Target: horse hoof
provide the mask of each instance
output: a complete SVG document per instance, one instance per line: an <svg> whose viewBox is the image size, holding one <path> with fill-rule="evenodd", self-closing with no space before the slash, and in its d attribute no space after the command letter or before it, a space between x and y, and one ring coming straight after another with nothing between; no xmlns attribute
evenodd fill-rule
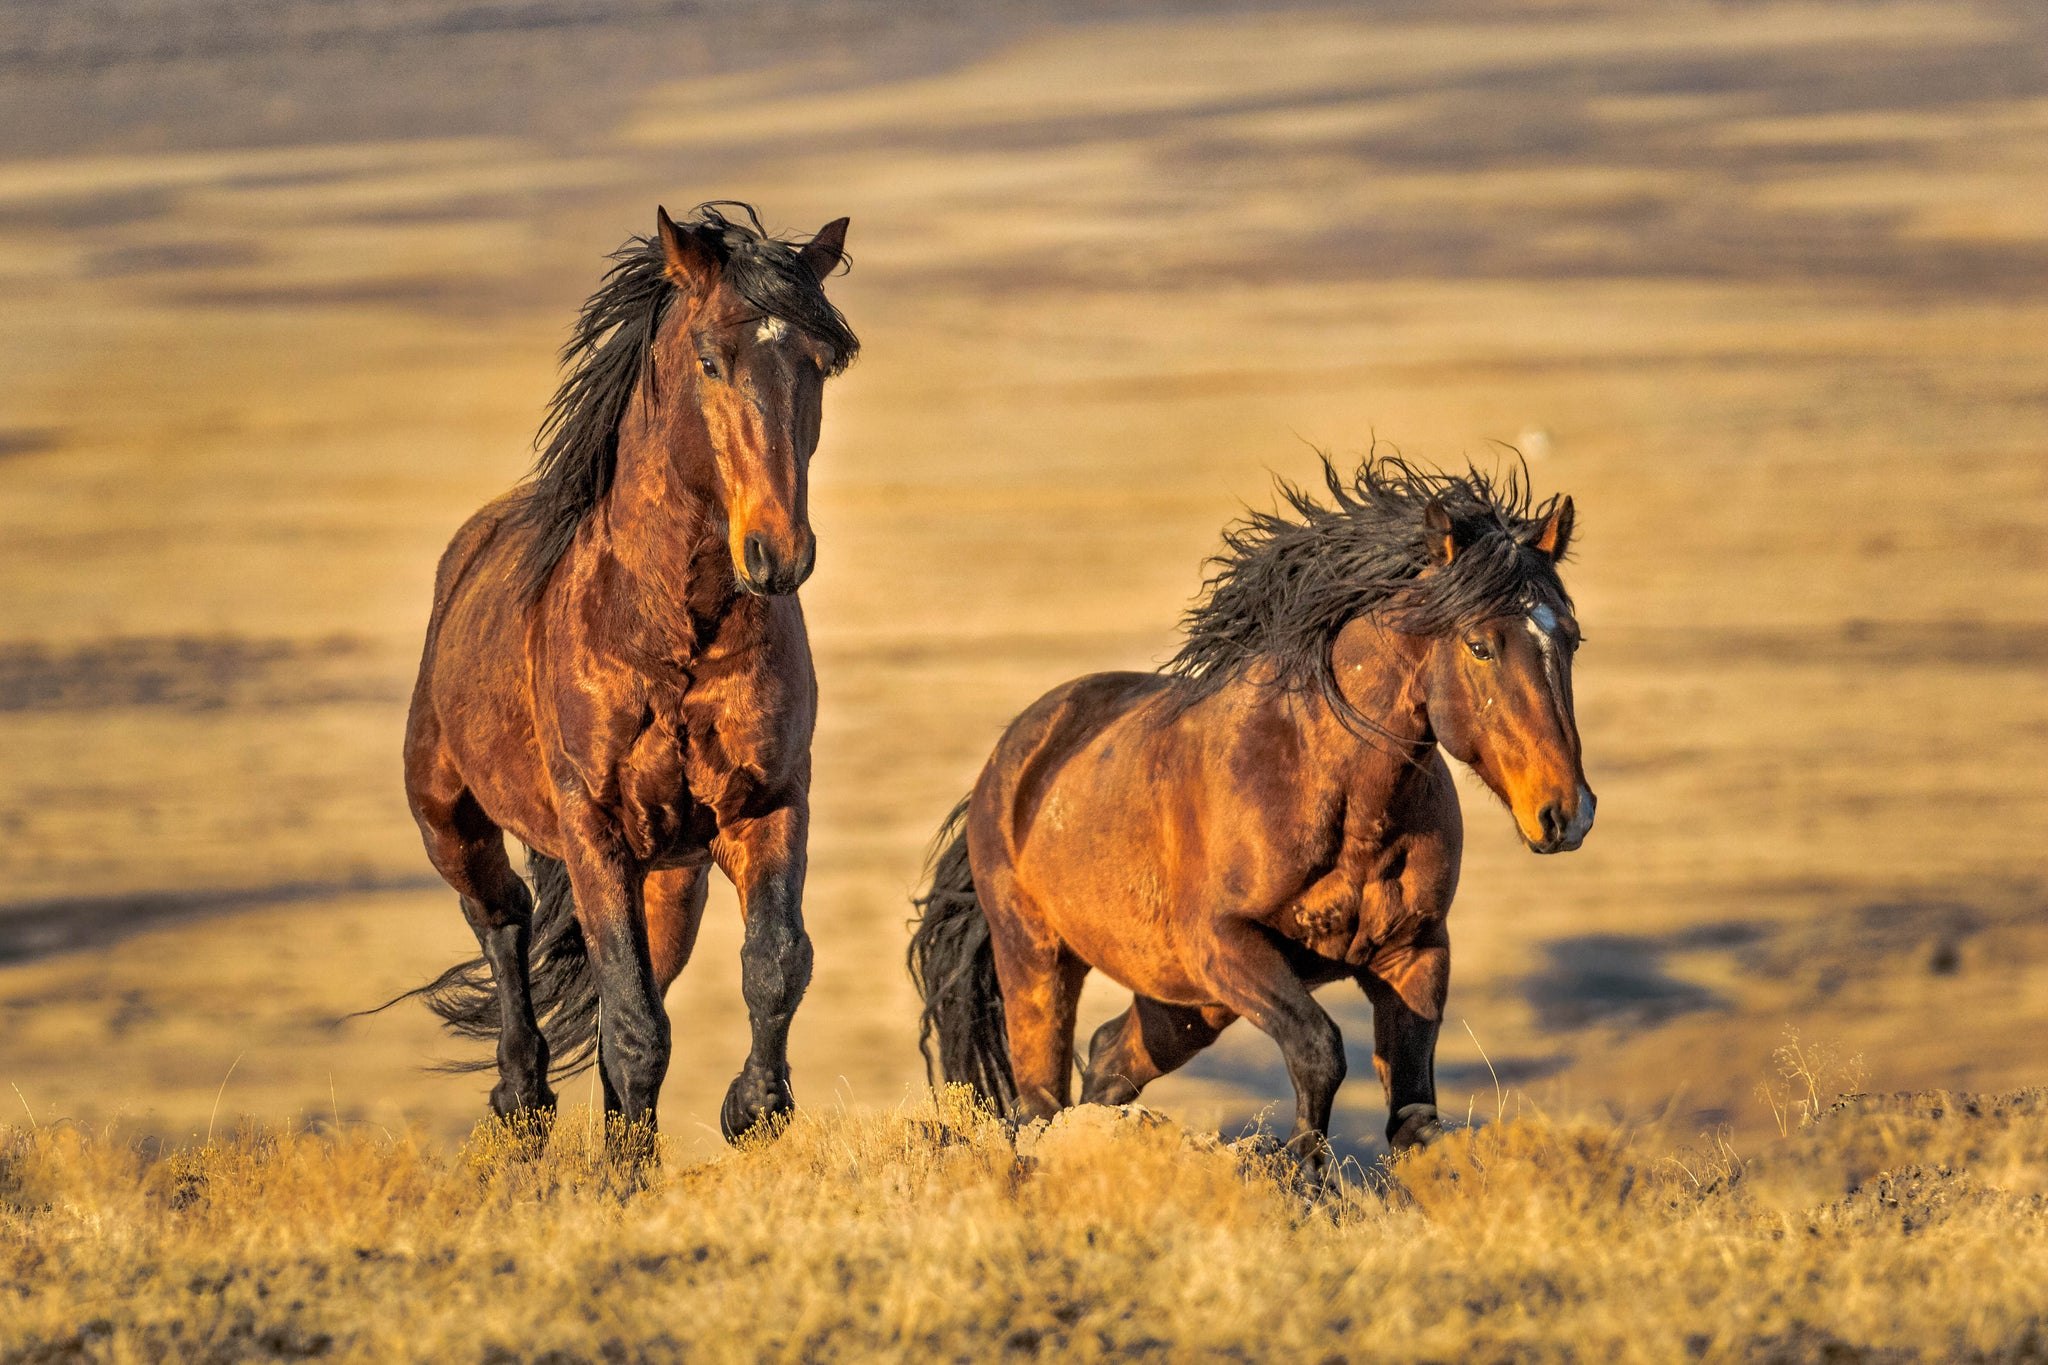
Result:
<svg viewBox="0 0 2048 1365"><path fill-rule="evenodd" d="M777 1135L796 1107L787 1081L779 1078L763 1081L742 1072L729 1087L721 1108L721 1131L726 1140L733 1143L750 1134L766 1131L771 1137Z"/></svg>
<svg viewBox="0 0 2048 1365"><path fill-rule="evenodd" d="M1410 1148L1426 1146L1441 1138L1447 1131L1435 1105L1418 1103L1405 1106L1393 1116L1393 1121L1390 1125L1390 1146L1397 1152Z"/></svg>
<svg viewBox="0 0 2048 1365"><path fill-rule="evenodd" d="M516 1155L526 1159L537 1159L546 1147L556 1112L556 1101L553 1092L542 1085L537 1091L523 1088L509 1089L502 1083L492 1091L491 1105L500 1127L512 1140Z"/></svg>
<svg viewBox="0 0 2048 1365"><path fill-rule="evenodd" d="M1332 1150L1326 1136L1321 1133L1306 1133L1291 1139L1283 1150L1293 1167L1295 1185L1304 1192L1318 1191L1327 1185L1334 1163Z"/></svg>
<svg viewBox="0 0 2048 1365"><path fill-rule="evenodd" d="M501 1081L491 1092L490 1101L493 1112L506 1121L543 1127L551 1124L557 1105L556 1094L545 1084L508 1084Z"/></svg>

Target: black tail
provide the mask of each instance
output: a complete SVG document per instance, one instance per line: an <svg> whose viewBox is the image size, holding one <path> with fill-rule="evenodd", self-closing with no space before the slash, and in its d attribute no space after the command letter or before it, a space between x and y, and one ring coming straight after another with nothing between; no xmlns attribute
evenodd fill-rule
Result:
<svg viewBox="0 0 2048 1365"><path fill-rule="evenodd" d="M923 1002L919 1037L929 1079L966 1083L1001 1113L1013 1113L1017 1093L1007 1044L1004 1005L996 973L989 927L974 887L965 831L968 800L964 799L951 812L934 841L928 891L914 901L919 910L907 961Z"/></svg>
<svg viewBox="0 0 2048 1365"><path fill-rule="evenodd" d="M559 1078L575 1074L589 1066L594 1058L599 997L564 862L528 849L528 867L535 902L528 958L529 982L534 1009L549 1049L551 1075ZM456 1035L494 1041L500 1033L501 1015L498 992L489 964L480 957L453 966L434 980L398 998L420 997ZM440 1069L462 1072L489 1070L494 1059L443 1063Z"/></svg>

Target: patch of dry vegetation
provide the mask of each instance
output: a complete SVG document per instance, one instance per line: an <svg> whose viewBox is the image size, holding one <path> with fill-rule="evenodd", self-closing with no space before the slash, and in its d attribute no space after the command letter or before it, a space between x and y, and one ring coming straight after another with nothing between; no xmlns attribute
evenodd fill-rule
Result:
<svg viewBox="0 0 2048 1365"><path fill-rule="evenodd" d="M2048 1358L2048 1090L1988 1099L1941 1095L1843 1101L1747 1160L1719 1143L1675 1152L1653 1133L1513 1116L1306 1198L1256 1144L1228 1145L1143 1113L1083 1108L1019 1137L953 1098L899 1112L806 1113L780 1138L702 1165L671 1164L644 1188L629 1188L594 1155L587 1124L568 1114L543 1158L495 1128L453 1153L406 1138L256 1130L188 1149L160 1149L70 1127L5 1130L0 1148L0 1360L322 1357L463 1360L1092 1357L1333 1359Z"/></svg>

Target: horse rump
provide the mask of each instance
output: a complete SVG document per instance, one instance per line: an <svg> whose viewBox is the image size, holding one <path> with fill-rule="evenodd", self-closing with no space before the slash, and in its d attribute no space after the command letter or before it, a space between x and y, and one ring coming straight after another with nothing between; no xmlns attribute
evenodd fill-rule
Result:
<svg viewBox="0 0 2048 1365"><path fill-rule="evenodd" d="M913 902L919 908L908 956L909 969L923 1003L918 1037L929 1080L965 1083L996 1111L1007 1116L1015 1110L1016 1088L1008 1049L1004 1008L988 922L975 890L965 830L968 799L963 799L948 816L935 839L927 891Z"/></svg>
<svg viewBox="0 0 2048 1365"><path fill-rule="evenodd" d="M594 1061L599 998L598 985L575 909L569 876L562 861L528 848L528 867L534 903L528 953L529 994L551 1059L550 1075L559 1079L579 1073ZM502 1008L491 967L479 956L453 966L432 981L397 998L419 997L458 1036L495 1042L501 1032ZM497 1065L494 1058L442 1063L439 1069L454 1072L485 1071Z"/></svg>

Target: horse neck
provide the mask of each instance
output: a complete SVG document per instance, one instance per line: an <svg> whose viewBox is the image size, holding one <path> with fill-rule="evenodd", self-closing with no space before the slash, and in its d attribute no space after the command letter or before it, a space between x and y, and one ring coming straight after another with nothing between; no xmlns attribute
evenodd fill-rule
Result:
<svg viewBox="0 0 2048 1365"><path fill-rule="evenodd" d="M656 401L654 384L639 385L619 426L616 468L605 506L607 553L619 572L613 587L641 603L640 618L657 634L722 614L740 593L726 541L726 520L707 428L693 403L670 397ZM667 378L659 392L667 394L675 379Z"/></svg>
<svg viewBox="0 0 2048 1365"><path fill-rule="evenodd" d="M1317 696L1307 726L1320 748L1361 776L1392 775L1414 768L1434 742L1423 701L1426 695L1421 670L1429 646L1415 637L1388 630L1368 618L1359 618L1347 624L1332 643L1331 658L1339 689L1355 715L1343 715L1333 702Z"/></svg>

